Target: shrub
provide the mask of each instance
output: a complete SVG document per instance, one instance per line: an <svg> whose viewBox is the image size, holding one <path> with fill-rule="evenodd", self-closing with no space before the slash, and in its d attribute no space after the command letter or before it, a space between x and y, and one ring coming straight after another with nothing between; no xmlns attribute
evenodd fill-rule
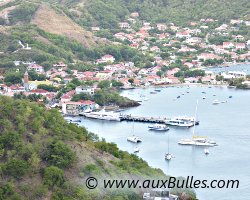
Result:
<svg viewBox="0 0 250 200"><path fill-rule="evenodd" d="M51 187L57 186L61 186L64 182L65 181L64 178L64 174L63 170L59 169L60 168L53 166L51 166L46 168L45 167L43 179L45 185L47 185Z"/></svg>
<svg viewBox="0 0 250 200"><path fill-rule="evenodd" d="M5 166L4 173L5 175L9 175L14 177L16 178L20 178L28 171L29 167L28 163L26 161L22 160L14 159L12 159L8 161Z"/></svg>

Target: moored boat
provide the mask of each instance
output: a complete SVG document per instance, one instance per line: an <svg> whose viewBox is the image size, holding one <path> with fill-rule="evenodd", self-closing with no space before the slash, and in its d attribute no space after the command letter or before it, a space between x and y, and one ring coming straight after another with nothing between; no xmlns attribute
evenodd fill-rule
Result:
<svg viewBox="0 0 250 200"><path fill-rule="evenodd" d="M191 127L195 124L192 122L187 120L179 119L168 119L170 120L165 120L165 124L173 126L184 127Z"/></svg>
<svg viewBox="0 0 250 200"><path fill-rule="evenodd" d="M212 104L215 105L217 105L221 103L219 100L214 100Z"/></svg>
<svg viewBox="0 0 250 200"><path fill-rule="evenodd" d="M129 136L131 137L127 137L127 141L134 143L138 143L142 142L141 138L140 138L136 136Z"/></svg>
<svg viewBox="0 0 250 200"><path fill-rule="evenodd" d="M110 111L108 112L103 109L104 110L102 110L98 112L94 112L84 113L83 115L88 118L98 119L102 120L115 121L120 121L120 116L119 114L112 111Z"/></svg>
<svg viewBox="0 0 250 200"><path fill-rule="evenodd" d="M148 126L149 130L161 131L165 131L169 130L169 127L163 124L152 124L154 125L150 125Z"/></svg>

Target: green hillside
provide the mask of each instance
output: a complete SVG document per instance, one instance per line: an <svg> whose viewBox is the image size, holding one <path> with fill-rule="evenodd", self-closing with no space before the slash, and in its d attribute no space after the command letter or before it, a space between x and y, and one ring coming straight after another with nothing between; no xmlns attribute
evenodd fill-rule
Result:
<svg viewBox="0 0 250 200"><path fill-rule="evenodd" d="M78 0L66 1L62 0L57 2L62 4L66 4L70 9L71 16L77 20L79 24L87 26L99 25L105 28L117 28L117 22L121 21L132 12L139 12L141 19L151 22L173 22L181 25L192 20L199 20L202 18L213 18L222 21L227 21L233 18L245 17L249 17L250 11L250 1L246 0L153 0L155 1L147 0Z"/></svg>
<svg viewBox="0 0 250 200"><path fill-rule="evenodd" d="M115 144L107 143L102 140L98 140L94 134L87 132L85 128L78 127L74 124L68 124L57 110L48 110L42 105L22 100L16 100L5 97L0 97L0 177L0 199L30 200L39 199L71 200L84 199L130 199L132 200L141 199L140 191L134 191L130 190L129 193L119 192L113 193L100 189L90 190L85 187L84 181L87 176L94 176L99 179L104 178L114 178L127 179L132 177L136 179L149 178L167 178L160 169L151 169L146 162L136 156L119 150ZM190 191L186 191L190 195L189 199L194 199L195 195ZM185 191L178 191L181 193Z"/></svg>

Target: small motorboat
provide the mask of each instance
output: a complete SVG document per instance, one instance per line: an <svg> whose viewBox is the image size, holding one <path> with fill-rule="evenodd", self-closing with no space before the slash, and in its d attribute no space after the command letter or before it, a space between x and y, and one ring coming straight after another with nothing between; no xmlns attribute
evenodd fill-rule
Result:
<svg viewBox="0 0 250 200"><path fill-rule="evenodd" d="M177 99L181 97L179 96L177 96Z"/></svg>
<svg viewBox="0 0 250 200"><path fill-rule="evenodd" d="M134 153L138 153L140 151L139 147L135 147L134 152Z"/></svg>
<svg viewBox="0 0 250 200"><path fill-rule="evenodd" d="M208 155L209 153L209 151L206 147L204 150L205 155Z"/></svg>
<svg viewBox="0 0 250 200"><path fill-rule="evenodd" d="M217 105L221 103L220 101L216 100L214 100L213 103L213 105Z"/></svg>
<svg viewBox="0 0 250 200"><path fill-rule="evenodd" d="M201 97L204 99L206 99L206 96Z"/></svg>
<svg viewBox="0 0 250 200"><path fill-rule="evenodd" d="M163 124L153 124L155 125L150 125L148 126L149 130L161 131L165 131L169 130L169 127Z"/></svg>

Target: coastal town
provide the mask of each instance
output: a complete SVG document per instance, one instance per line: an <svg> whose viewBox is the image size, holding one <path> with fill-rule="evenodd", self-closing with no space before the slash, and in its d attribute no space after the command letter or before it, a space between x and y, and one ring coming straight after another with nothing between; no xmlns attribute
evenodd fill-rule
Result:
<svg viewBox="0 0 250 200"><path fill-rule="evenodd" d="M197 22L190 22L188 27L180 27L172 23L166 24L152 24L148 22L138 20L139 13L131 13L130 17L125 21L119 23L120 30L112 36L114 45L124 44L136 49L146 56L150 56L151 61L143 67L136 66L136 63L130 61L120 62L116 61L115 55L107 54L103 56L91 63L93 70L88 70L84 71L75 69L62 62L56 63L46 69L35 61L29 62L21 61L13 61L16 67L16 72L9 75L1 74L0 94L13 97L17 97L20 94L26 96L32 96L38 101L45 101L49 108L59 106L64 114L75 114L78 107L94 110L100 106L90 98L82 99L72 98L76 95L84 94L92 97L100 88L101 83L107 83L109 88L115 87L119 89L132 89L136 87L143 87L182 84L198 84L221 85L227 85L231 87L250 88L250 77L243 71L231 71L220 73L215 73L209 69L216 66L225 67L249 62L250 58L250 40L246 36L238 34L242 27L250 28L250 21L237 20L232 19L229 24L218 24L218 21L213 19L202 19ZM17 41L20 45L19 51L32 51L32 47ZM92 31L96 32L100 31L100 27L92 27ZM26 66L26 69L21 72L19 70L19 65ZM21 73L22 77L16 77L15 73Z"/></svg>

